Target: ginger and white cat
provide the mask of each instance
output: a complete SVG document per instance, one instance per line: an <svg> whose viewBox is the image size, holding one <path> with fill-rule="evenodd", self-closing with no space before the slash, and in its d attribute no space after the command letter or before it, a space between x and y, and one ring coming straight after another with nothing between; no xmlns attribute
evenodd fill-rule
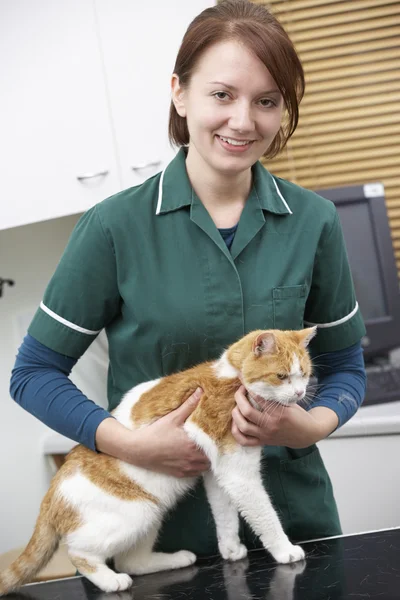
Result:
<svg viewBox="0 0 400 600"><path fill-rule="evenodd" d="M242 514L265 547L278 563L289 563L304 559L303 548L290 544L261 480L260 469L261 447L244 447L238 444L231 433L232 411L235 405L234 395L242 381L250 395L250 402L261 411L251 394L286 405L296 402L304 397L311 371L311 361L306 347L316 332L316 327L298 331L260 330L251 332L229 347L217 361L202 363L190 369L156 380L140 384L127 393L112 415L126 427L134 429L147 425L177 408L200 386L204 392L197 406L183 426L188 435L204 452L210 460L211 468L203 477L206 491L216 525L220 553L225 560L237 560L246 556L248 550L240 543L238 513ZM193 565L197 557L184 549L174 553L152 552L163 518L182 496L194 487L197 478L178 478L146 470L101 453L97 453L78 445L68 455L65 463L55 476L43 501L33 535L23 553L0 577L0 595L10 592L28 581L47 564L61 541L67 545L70 560L82 574L105 592L125 590L133 584L129 574L137 575ZM106 565L106 560L112 557L118 574Z"/></svg>

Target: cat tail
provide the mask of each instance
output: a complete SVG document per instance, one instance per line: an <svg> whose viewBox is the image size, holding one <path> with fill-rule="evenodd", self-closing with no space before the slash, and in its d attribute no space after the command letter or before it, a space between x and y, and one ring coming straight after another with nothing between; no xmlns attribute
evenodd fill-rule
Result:
<svg viewBox="0 0 400 600"><path fill-rule="evenodd" d="M38 517L33 534L25 549L17 559L4 571L0 575L0 596L10 593L29 581L42 569L46 566L59 546L60 537L48 517L47 511L43 511Z"/></svg>

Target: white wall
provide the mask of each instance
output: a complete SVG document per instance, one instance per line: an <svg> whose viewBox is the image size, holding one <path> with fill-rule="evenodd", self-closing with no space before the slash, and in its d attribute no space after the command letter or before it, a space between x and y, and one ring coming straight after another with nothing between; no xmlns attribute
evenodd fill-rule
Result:
<svg viewBox="0 0 400 600"><path fill-rule="evenodd" d="M0 553L25 544L28 540L38 513L40 503L46 491L52 474L50 466L41 453L41 440L49 429L17 405L9 396L9 380L17 349L23 336L20 329L22 322L26 321L27 316L34 312L41 299L46 285L54 270L73 227L79 215L66 217L17 228L0 231L0 277L14 279L16 284L12 287L5 286L0 301L0 404L1 408L0 431L0 504Z"/></svg>

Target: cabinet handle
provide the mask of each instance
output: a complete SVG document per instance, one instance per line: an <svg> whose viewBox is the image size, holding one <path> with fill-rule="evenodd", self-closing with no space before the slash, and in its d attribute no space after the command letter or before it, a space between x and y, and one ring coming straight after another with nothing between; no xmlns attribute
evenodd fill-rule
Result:
<svg viewBox="0 0 400 600"><path fill-rule="evenodd" d="M97 177L102 176L106 176L109 172L109 170L104 170L106 171L102 171L95 173L87 173L83 175L77 176L77 179L80 181Z"/></svg>
<svg viewBox="0 0 400 600"><path fill-rule="evenodd" d="M160 160L156 160L156 161L141 164L134 166L131 167L133 171L138 171L146 168L153 167L157 167L161 165L161 161Z"/></svg>

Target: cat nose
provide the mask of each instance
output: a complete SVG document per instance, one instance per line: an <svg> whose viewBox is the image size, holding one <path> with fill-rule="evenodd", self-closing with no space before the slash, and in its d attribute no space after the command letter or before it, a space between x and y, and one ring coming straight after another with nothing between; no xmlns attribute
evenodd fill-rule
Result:
<svg viewBox="0 0 400 600"><path fill-rule="evenodd" d="M296 390L295 393L297 397L301 397L303 395L303 391L301 390Z"/></svg>

